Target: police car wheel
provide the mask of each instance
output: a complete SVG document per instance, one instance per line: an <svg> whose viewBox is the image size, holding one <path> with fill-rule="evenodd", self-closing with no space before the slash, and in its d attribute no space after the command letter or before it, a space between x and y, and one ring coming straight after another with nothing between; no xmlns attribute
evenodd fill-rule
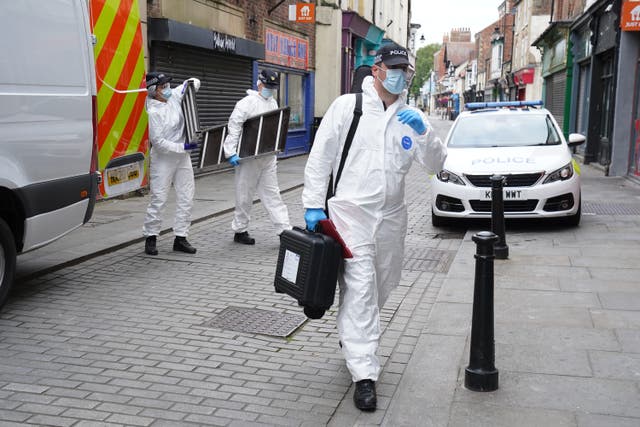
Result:
<svg viewBox="0 0 640 427"><path fill-rule="evenodd" d="M570 216L565 218L563 223L569 227L575 227L579 226L581 218L581 201L580 204L576 213L576 214Z"/></svg>
<svg viewBox="0 0 640 427"><path fill-rule="evenodd" d="M433 226L436 227L441 227L446 225L447 224L447 220L443 217L437 216L432 210L431 215L431 221Z"/></svg>
<svg viewBox="0 0 640 427"><path fill-rule="evenodd" d="M6 300L15 275L16 259L16 249L13 235L10 229L4 220L0 217L0 308L4 304Z"/></svg>

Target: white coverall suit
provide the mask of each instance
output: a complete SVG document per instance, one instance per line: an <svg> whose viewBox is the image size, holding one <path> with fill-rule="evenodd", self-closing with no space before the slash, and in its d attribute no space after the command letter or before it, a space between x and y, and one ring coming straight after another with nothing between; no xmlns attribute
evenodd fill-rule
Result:
<svg viewBox="0 0 640 427"><path fill-rule="evenodd" d="M257 190L258 195L276 229L278 235L284 230L291 229L287 208L281 198L277 178L276 154L252 158L242 158L239 165L235 167L235 192L236 202L234 216L231 226L235 233L241 233L247 231L250 219L250 213L253 202L253 197ZM229 158L237 152L244 122L251 117L277 109L278 105L274 97L265 98L258 92L254 90L247 90L247 96L238 101L229 119L228 126L228 134L224 142L225 157Z"/></svg>
<svg viewBox="0 0 640 427"><path fill-rule="evenodd" d="M165 103L148 97L146 103L149 120L149 138L151 146L150 155L150 202L147 209L143 227L143 236L158 236L161 230L162 216L172 182L176 192L176 210L173 231L176 236L187 237L191 216L195 188L193 171L189 151L184 150L185 136L185 123L181 107L185 82L172 90L172 95ZM200 83L199 79L192 78L196 91L200 88Z"/></svg>
<svg viewBox="0 0 640 427"><path fill-rule="evenodd" d="M380 371L380 364L376 354L380 336L379 311L392 290L400 281L407 227L407 213L404 199L405 177L414 159L424 166L430 174L440 170L446 157L446 148L434 134L424 115L420 113L428 129L426 135L419 135L410 127L398 121L397 113L411 107L405 104L406 90L386 111L373 85L373 76L363 80L363 112L348 155L335 195L328 202L329 216L353 254L353 258L345 259L344 270L339 273L340 301L337 325L346 363L354 382L366 379L377 381ZM337 172L346 138L353 116L355 96L351 94L338 97L328 109L316 134L314 144L305 168L305 178L302 199L305 208L324 208L326 192L331 171Z"/></svg>

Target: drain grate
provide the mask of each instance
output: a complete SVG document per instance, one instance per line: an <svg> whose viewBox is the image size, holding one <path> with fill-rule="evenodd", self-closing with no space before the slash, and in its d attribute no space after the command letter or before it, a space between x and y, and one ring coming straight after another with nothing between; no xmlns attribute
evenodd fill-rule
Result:
<svg viewBox="0 0 640 427"><path fill-rule="evenodd" d="M429 272L444 273L448 272L448 271L456 253L455 251L449 251L424 248L409 248L405 250L405 256L403 268L409 270L413 270Z"/></svg>
<svg viewBox="0 0 640 427"><path fill-rule="evenodd" d="M640 215L640 204L618 203L602 203L584 202L583 200L582 207L583 214L584 213L603 215Z"/></svg>
<svg viewBox="0 0 640 427"><path fill-rule="evenodd" d="M213 319L205 323L206 326L241 332L259 334L280 337L286 337L291 334L305 322L307 318L303 315L287 314L266 310L235 307L228 307L221 312Z"/></svg>

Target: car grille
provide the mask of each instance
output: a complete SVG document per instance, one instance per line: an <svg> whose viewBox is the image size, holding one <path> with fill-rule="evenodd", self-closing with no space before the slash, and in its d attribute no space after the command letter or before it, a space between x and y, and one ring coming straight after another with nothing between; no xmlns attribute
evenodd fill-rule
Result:
<svg viewBox="0 0 640 427"><path fill-rule="evenodd" d="M541 171L537 173L521 174L514 174L502 175L506 177L506 181L503 187L526 187L534 185L539 180L543 174ZM477 187L492 187L490 179L492 175L464 175L471 183L473 185Z"/></svg>
<svg viewBox="0 0 640 427"><path fill-rule="evenodd" d="M536 207L538 203L538 199L531 199L529 200L518 200L504 201L504 212L529 212L533 211ZM491 200L486 201L484 200L469 200L472 209L477 212L491 212L492 207L491 204Z"/></svg>

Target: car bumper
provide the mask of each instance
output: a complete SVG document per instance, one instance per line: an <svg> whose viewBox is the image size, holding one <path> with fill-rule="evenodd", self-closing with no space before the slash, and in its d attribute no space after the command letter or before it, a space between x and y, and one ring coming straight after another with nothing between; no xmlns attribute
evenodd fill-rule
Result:
<svg viewBox="0 0 640 427"><path fill-rule="evenodd" d="M580 205L580 179L575 175L570 179L547 184L540 184L529 187L504 187L505 218L560 218L574 215L578 212ZM433 177L432 182L432 210L434 214L441 217L456 218L491 218L491 199L486 195L491 193L491 187L478 187L467 185L463 186L449 183L444 183Z"/></svg>

